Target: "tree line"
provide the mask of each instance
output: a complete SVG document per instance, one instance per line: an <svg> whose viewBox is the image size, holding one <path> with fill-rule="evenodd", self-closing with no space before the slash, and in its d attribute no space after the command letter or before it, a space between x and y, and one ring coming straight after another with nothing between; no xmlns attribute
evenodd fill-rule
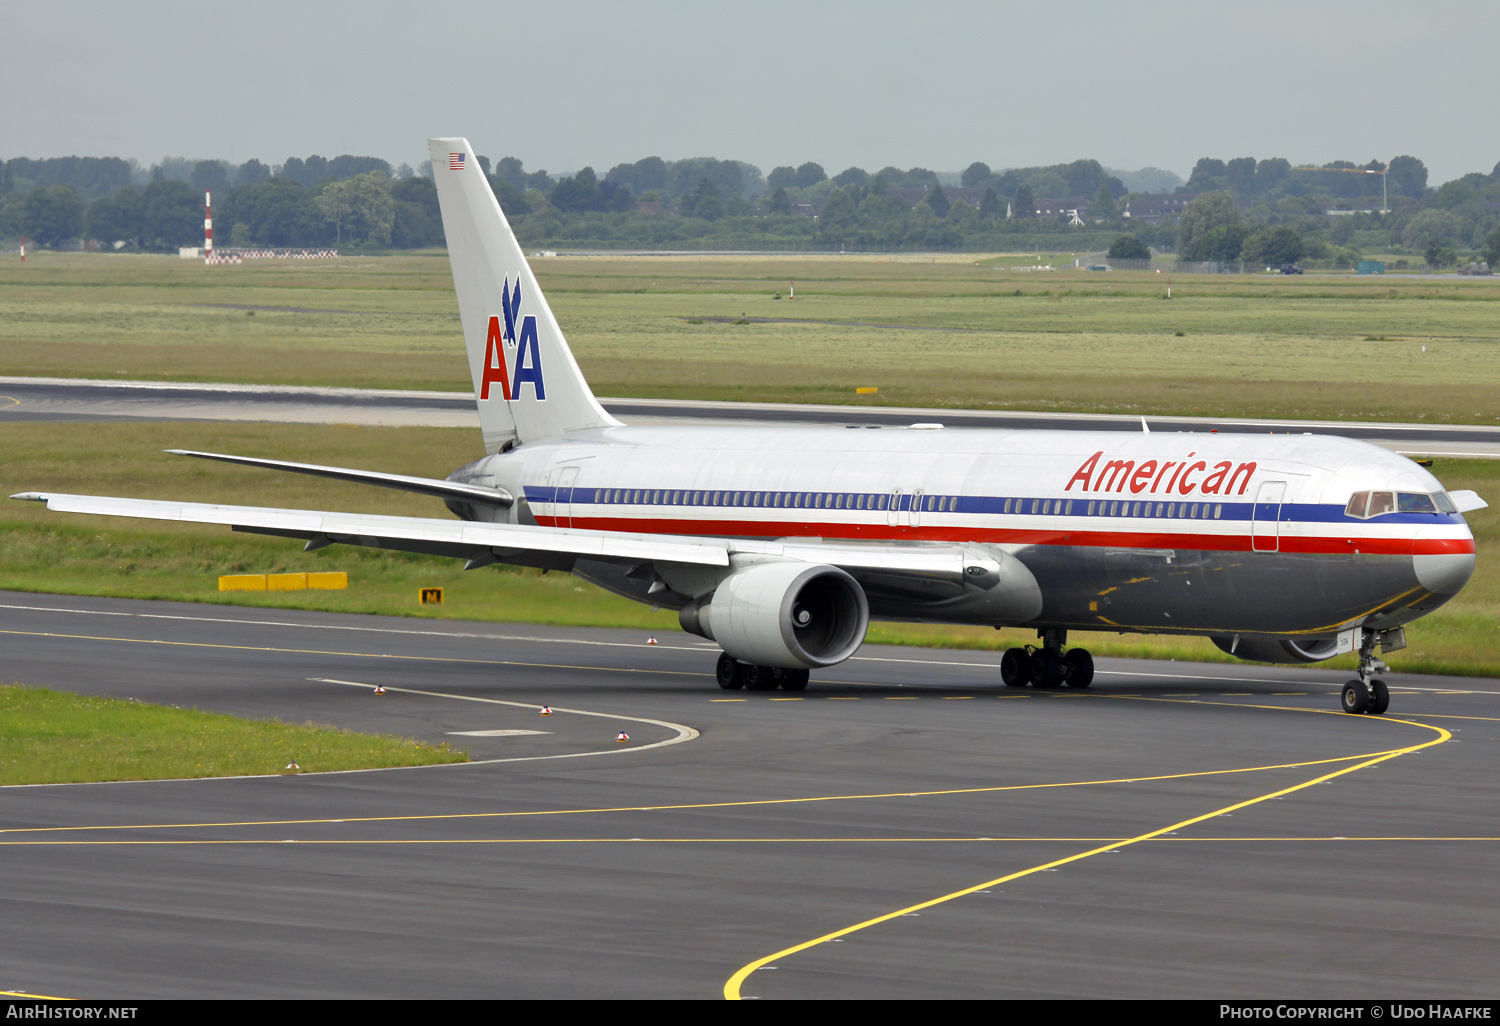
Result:
<svg viewBox="0 0 1500 1026"><path fill-rule="evenodd" d="M1352 261L1363 250L1399 247L1456 259L1459 251L1483 251L1500 221L1500 165L1430 189L1425 164L1410 155L1391 160L1387 178L1392 210L1327 217L1328 206L1360 206L1379 194L1380 176L1335 172L1379 167L1338 160L1319 170L1298 169L1282 158L1201 158L1186 183L1157 169L1114 173L1094 160L998 170L976 161L954 179L925 168L846 169L831 175L817 162L775 167L767 174L745 161L698 158L670 161L655 156L615 165L601 175L589 166L567 177L525 168L520 158L477 159L524 245L626 248L1073 249L1104 249L1130 228L1126 248L1175 250L1182 259L1277 263L1306 258ZM0 238L24 234L42 246L88 237L118 248L161 251L202 242L202 191L212 189L217 246L339 246L374 250L441 246L444 237L429 165L395 167L378 157L290 157L278 165L170 158L148 168L117 158L18 158L0 163ZM1181 215L1156 225L1126 216L1141 186L1175 182L1180 194L1198 196ZM1083 228L1057 210L1064 202L1083 212Z"/></svg>

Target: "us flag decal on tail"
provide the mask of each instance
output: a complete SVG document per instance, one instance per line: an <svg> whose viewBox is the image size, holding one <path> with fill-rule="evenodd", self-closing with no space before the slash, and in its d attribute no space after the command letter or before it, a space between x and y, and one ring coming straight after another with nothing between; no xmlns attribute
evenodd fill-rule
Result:
<svg viewBox="0 0 1500 1026"><path fill-rule="evenodd" d="M450 170L464 170L465 153L449 153L449 166Z"/></svg>

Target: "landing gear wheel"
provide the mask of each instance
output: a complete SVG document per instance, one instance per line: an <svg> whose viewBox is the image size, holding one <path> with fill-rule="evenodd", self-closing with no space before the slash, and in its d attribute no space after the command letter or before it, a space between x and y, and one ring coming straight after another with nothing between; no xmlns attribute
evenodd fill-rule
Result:
<svg viewBox="0 0 1500 1026"><path fill-rule="evenodd" d="M1373 678L1370 683L1370 698L1366 713L1374 715L1383 715L1389 707L1390 698L1389 691L1384 681L1378 678Z"/></svg>
<svg viewBox="0 0 1500 1026"><path fill-rule="evenodd" d="M1061 684L1066 673L1066 664L1061 656L1051 651L1043 650L1032 654L1031 663L1031 683L1036 688L1053 688Z"/></svg>
<svg viewBox="0 0 1500 1026"><path fill-rule="evenodd" d="M799 670L785 670L781 671L780 685L783 690L797 692L805 690L809 682L809 671L805 669Z"/></svg>
<svg viewBox="0 0 1500 1026"><path fill-rule="evenodd" d="M1073 688L1088 688L1092 682L1094 674L1094 664L1091 654L1086 650L1079 648L1069 650L1064 658L1067 668L1066 684Z"/></svg>
<svg viewBox="0 0 1500 1026"><path fill-rule="evenodd" d="M740 667L746 689L753 691L766 691L775 690L781 683L777 676L778 670L768 666L751 664Z"/></svg>
<svg viewBox="0 0 1500 1026"><path fill-rule="evenodd" d="M741 665L726 653L721 653L716 670L717 681L720 688L727 690L736 690L742 688L745 683Z"/></svg>
<svg viewBox="0 0 1500 1026"><path fill-rule="evenodd" d="M1346 682L1341 693L1341 703L1343 711L1350 714L1360 714L1366 712L1370 704L1370 690L1363 681L1357 679Z"/></svg>
<svg viewBox="0 0 1500 1026"><path fill-rule="evenodd" d="M1003 683L1009 687L1025 687L1030 680L1031 672L1031 655L1026 649L1018 647L1009 649L1004 653L1000 666L1000 673Z"/></svg>

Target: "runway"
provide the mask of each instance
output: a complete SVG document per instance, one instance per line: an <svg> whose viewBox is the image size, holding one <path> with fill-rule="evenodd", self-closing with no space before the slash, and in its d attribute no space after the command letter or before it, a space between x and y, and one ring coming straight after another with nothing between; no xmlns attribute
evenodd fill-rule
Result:
<svg viewBox="0 0 1500 1026"><path fill-rule="evenodd" d="M479 426L471 393L219 384L195 384L42 378L0 377L0 421L155 420L258 421L386 425ZM765 424L905 426L917 422L939 422L946 426L1021 429L1140 431L1141 417L1117 415L670 400L602 397L601 403L615 416L630 424ZM1500 426L1164 417L1148 417L1149 424L1157 431L1315 432L1362 439L1414 456L1500 456Z"/></svg>
<svg viewBox="0 0 1500 1026"><path fill-rule="evenodd" d="M998 684L997 654L869 646L799 694L722 692L713 683L714 646L674 633L649 646L640 632L392 618L0 592L5 681L462 743L476 764L370 772L0 789L1 990L75 997L689 997L897 997L1492 998L1500 941L1500 882L1491 870L1500 841L1500 787L1495 771L1500 681L1394 674L1387 717L1337 714L1337 671L1104 659L1087 692L1012 690Z"/></svg>

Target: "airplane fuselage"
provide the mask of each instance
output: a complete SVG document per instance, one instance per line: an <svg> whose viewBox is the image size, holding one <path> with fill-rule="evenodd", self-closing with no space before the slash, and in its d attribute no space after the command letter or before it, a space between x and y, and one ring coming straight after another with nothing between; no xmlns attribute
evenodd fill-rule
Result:
<svg viewBox="0 0 1500 1026"><path fill-rule="evenodd" d="M1441 511L1350 515L1350 496L1363 492L1434 496L1443 485L1410 460L1366 443L1331 436L916 429L619 427L594 430L488 457L453 476L512 489L525 500L504 516L545 526L658 534L899 544L956 543L1014 557L1039 583L1040 607L1021 615L983 590L933 582L863 580L875 618L1114 631L1326 638L1353 624L1387 631L1444 604L1467 581L1474 564L1474 541L1460 513ZM631 598L672 606L673 594L648 596L641 582L581 563L576 572Z"/></svg>

